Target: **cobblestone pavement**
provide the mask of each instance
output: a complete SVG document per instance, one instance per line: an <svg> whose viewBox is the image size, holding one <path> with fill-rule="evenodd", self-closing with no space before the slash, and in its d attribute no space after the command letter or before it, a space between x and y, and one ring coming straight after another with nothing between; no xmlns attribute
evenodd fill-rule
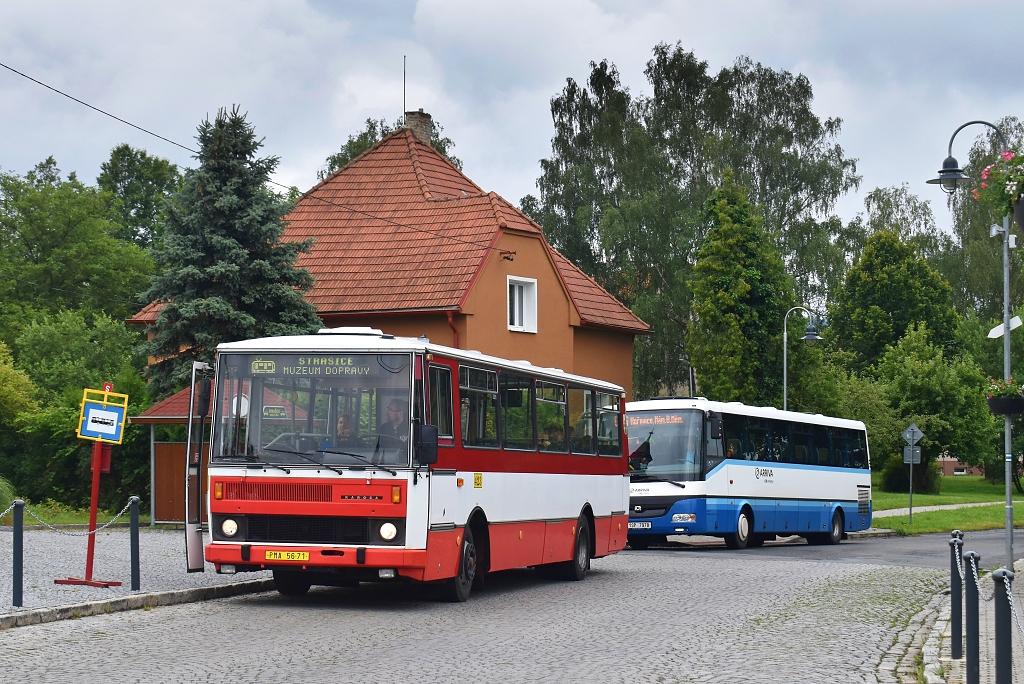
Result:
<svg viewBox="0 0 1024 684"><path fill-rule="evenodd" d="M24 610L55 607L131 595L130 586L130 541L128 528L116 527L96 533L93 578L97 579L123 582L121 587L97 588L74 585L54 585L54 578L84 577L87 541L85 536L72 536L45 529L27 529L24 534ZM270 572L250 573L235 576L220 575L210 572L189 574L185 572L184 538L181 530L145 528L140 529L140 587L143 592L183 589L254 579L269 578ZM0 527L0 614L14 612L12 605L12 529ZM79 534L83 530L64 530Z"/></svg>
<svg viewBox="0 0 1024 684"><path fill-rule="evenodd" d="M946 574L936 569L816 559L817 547L807 547L803 557L795 558L770 545L744 554L699 550L630 551L595 561L593 573L582 583L548 581L526 571L498 574L466 604L437 603L429 587L365 584L357 589L316 589L299 600L268 593L22 627L0 632L0 669L9 681L311 681L638 682L890 682L910 624L941 588Z"/></svg>

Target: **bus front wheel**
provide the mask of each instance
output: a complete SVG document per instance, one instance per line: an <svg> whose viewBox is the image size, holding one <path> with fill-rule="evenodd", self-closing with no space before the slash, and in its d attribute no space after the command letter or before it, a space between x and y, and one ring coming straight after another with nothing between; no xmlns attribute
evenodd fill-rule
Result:
<svg viewBox="0 0 1024 684"><path fill-rule="evenodd" d="M745 549L749 544L753 527L751 515L747 509L743 509L740 513L737 520L737 532L725 535L725 542L728 548L733 549Z"/></svg>
<svg viewBox="0 0 1024 684"><path fill-rule="evenodd" d="M477 552L472 532L468 525L464 528L459 565L458 574L443 585L443 595L446 601L455 603L464 602L469 598L478 569Z"/></svg>

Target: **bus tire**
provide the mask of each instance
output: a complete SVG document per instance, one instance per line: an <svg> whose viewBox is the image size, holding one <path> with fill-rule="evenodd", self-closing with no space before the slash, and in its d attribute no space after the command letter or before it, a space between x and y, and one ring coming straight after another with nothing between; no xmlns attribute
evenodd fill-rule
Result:
<svg viewBox="0 0 1024 684"><path fill-rule="evenodd" d="M569 581L580 581L584 579L589 571L592 552L590 542L590 527L587 517L581 515L577 522L572 559L565 563L558 564L556 567L560 578Z"/></svg>
<svg viewBox="0 0 1024 684"><path fill-rule="evenodd" d="M757 533L752 533L749 538L747 546L750 548L754 548L763 546L766 540L765 535Z"/></svg>
<svg viewBox="0 0 1024 684"><path fill-rule="evenodd" d="M838 508L833 514L829 533L823 536L822 542L827 545L836 545L840 543L843 537L844 525L843 515Z"/></svg>
<svg viewBox="0 0 1024 684"><path fill-rule="evenodd" d="M277 591L284 596L292 597L305 595L309 590L311 586L310 580L302 573L298 571L281 569L273 569L273 578Z"/></svg>
<svg viewBox="0 0 1024 684"><path fill-rule="evenodd" d="M748 508L744 507L741 511L737 519L737 532L725 535L725 542L727 547L731 549L744 549L749 545L752 534L753 524L752 516Z"/></svg>
<svg viewBox="0 0 1024 684"><path fill-rule="evenodd" d="M442 595L445 601L453 603L464 602L469 598L477 573L477 552L472 531L468 525L464 529L458 571L457 575L443 584Z"/></svg>

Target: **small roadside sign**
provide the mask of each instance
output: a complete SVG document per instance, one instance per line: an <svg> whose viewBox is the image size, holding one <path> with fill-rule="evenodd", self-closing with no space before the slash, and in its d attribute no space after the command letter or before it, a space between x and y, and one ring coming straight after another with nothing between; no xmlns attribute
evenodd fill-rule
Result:
<svg viewBox="0 0 1024 684"><path fill-rule="evenodd" d="M903 450L903 463L908 464L919 465L921 462L921 447L917 446L906 446Z"/></svg>
<svg viewBox="0 0 1024 684"><path fill-rule="evenodd" d="M123 429L127 413L128 395L104 390L86 389L84 391L77 431L77 436L82 439L111 444L121 444L123 440Z"/></svg>
<svg viewBox="0 0 1024 684"><path fill-rule="evenodd" d="M902 433L902 436L905 442L909 446L914 446L925 436L915 423L911 423Z"/></svg>

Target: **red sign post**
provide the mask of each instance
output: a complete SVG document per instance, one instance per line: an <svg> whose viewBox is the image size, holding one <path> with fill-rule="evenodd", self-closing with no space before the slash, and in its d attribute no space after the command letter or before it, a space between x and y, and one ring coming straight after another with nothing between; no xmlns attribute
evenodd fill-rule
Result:
<svg viewBox="0 0 1024 684"><path fill-rule="evenodd" d="M97 580L93 579L93 569L100 476L101 472L110 473L110 462L111 448L110 444L99 441L94 441L92 449L91 468L91 491L89 525L89 533L87 539L87 554L84 578L76 578L54 579L55 584L76 585L84 585L96 587L107 587L120 586L123 582ZM112 383L107 382L103 384L103 393L112 392L113 387Z"/></svg>

